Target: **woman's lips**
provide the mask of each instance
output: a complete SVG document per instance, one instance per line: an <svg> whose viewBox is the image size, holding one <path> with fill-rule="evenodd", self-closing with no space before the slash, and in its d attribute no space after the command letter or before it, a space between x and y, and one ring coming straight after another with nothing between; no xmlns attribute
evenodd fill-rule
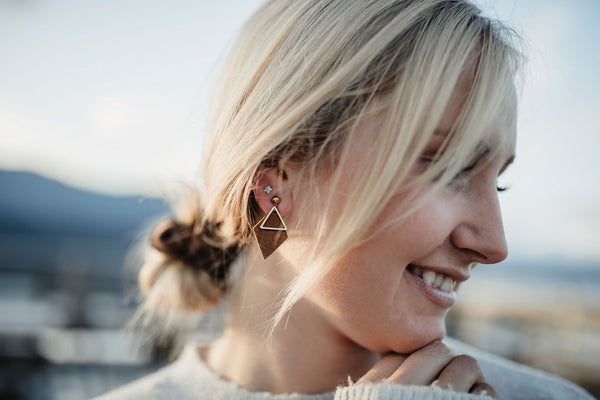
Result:
<svg viewBox="0 0 600 400"><path fill-rule="evenodd" d="M454 289L456 285L456 281L450 277L441 273L428 270L422 268L414 265L409 265L406 271L411 279L427 298L436 304L443 308L449 308L454 305L456 296Z"/></svg>

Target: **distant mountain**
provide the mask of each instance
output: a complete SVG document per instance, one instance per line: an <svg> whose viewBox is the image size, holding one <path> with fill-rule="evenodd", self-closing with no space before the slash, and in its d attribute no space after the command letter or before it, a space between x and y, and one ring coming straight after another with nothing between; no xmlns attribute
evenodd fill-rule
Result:
<svg viewBox="0 0 600 400"><path fill-rule="evenodd" d="M148 220L169 213L168 205L162 200L154 198L134 197L117 197L98 194L76 189L32 173L24 172L0 171L0 232L79 234L102 236L111 236L138 231Z"/></svg>

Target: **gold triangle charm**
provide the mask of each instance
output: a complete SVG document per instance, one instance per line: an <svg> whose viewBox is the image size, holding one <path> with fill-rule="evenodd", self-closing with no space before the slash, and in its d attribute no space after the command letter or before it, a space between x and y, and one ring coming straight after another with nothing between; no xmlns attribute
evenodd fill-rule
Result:
<svg viewBox="0 0 600 400"><path fill-rule="evenodd" d="M263 221L260 226L261 229L270 230L282 231L286 231L287 227L280 214L276 206L274 206L262 221Z"/></svg>
<svg viewBox="0 0 600 400"><path fill-rule="evenodd" d="M287 238L287 227L276 207L274 206L266 216L255 225L253 229L260 249L264 259L270 256Z"/></svg>

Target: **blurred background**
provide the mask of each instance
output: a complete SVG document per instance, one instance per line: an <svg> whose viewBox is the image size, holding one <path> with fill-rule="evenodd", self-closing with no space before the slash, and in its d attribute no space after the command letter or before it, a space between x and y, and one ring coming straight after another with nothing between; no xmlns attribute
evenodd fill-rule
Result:
<svg viewBox="0 0 600 400"><path fill-rule="evenodd" d="M193 179L201 151L206 107L215 77L238 28L259 5L259 0L217 2L205 0L148 1L0 0L0 399L80 399L100 394L165 364L165 350L140 346L135 334L121 329L138 304L134 271L123 267L127 251L146 226L169 209L162 198L182 181ZM597 152L600 145L600 27L600 2L593 0L479 0L486 14L500 18L525 36L529 60L522 77L517 160L505 179L511 189L501 196L511 256L497 267L480 266L459 294L459 302L447 320L451 335L502 356L554 373L576 382L598 397L600 393L600 162Z"/></svg>

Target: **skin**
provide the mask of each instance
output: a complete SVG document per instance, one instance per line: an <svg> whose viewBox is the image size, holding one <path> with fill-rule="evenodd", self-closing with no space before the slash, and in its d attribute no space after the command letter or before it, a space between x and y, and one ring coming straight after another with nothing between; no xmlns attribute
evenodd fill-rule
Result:
<svg viewBox="0 0 600 400"><path fill-rule="evenodd" d="M416 285L407 268L411 263L468 278L474 265L478 263L493 264L501 261L508 256L496 188L497 179L514 157L515 136L514 107L510 107L509 113L494 126L482 144L490 152L474 154L464 165L470 168L445 189L435 195L405 221L377 234L372 240L356 248L340 261L329 274L292 308L288 319L277 326L272 336L265 340L265 332L275 311L273 301L285 290L286 284L300 271L305 248L300 234L297 239L294 229L298 216L293 213L300 202L311 200L291 195L297 177L293 170L286 170L287 180L282 181L275 170L263 170L256 183L255 197L265 213L272 207L270 200L273 195L280 197L279 211L288 223L290 239L267 260L263 260L255 246L248 249L245 274L233 300L227 325L222 337L209 348L203 350L202 355L213 370L241 386L255 391L315 393L333 389L350 376L354 381L434 385L458 391L478 393L483 390L495 396L493 388L488 385L476 361L468 356L455 354L439 341L445 334L444 320L449 309L434 302ZM473 76L471 69L464 72L463 83L457 85L428 149L433 153L455 121L466 98L469 79ZM352 183L354 178L369 161L361 150L368 141L368 133L378 128L378 120L367 120L358 128L362 133L354 146L351 166L344 169L342 182ZM391 199L377 220L375 226L403 206L402 197ZM267 195L261 188L269 184L274 191Z"/></svg>

